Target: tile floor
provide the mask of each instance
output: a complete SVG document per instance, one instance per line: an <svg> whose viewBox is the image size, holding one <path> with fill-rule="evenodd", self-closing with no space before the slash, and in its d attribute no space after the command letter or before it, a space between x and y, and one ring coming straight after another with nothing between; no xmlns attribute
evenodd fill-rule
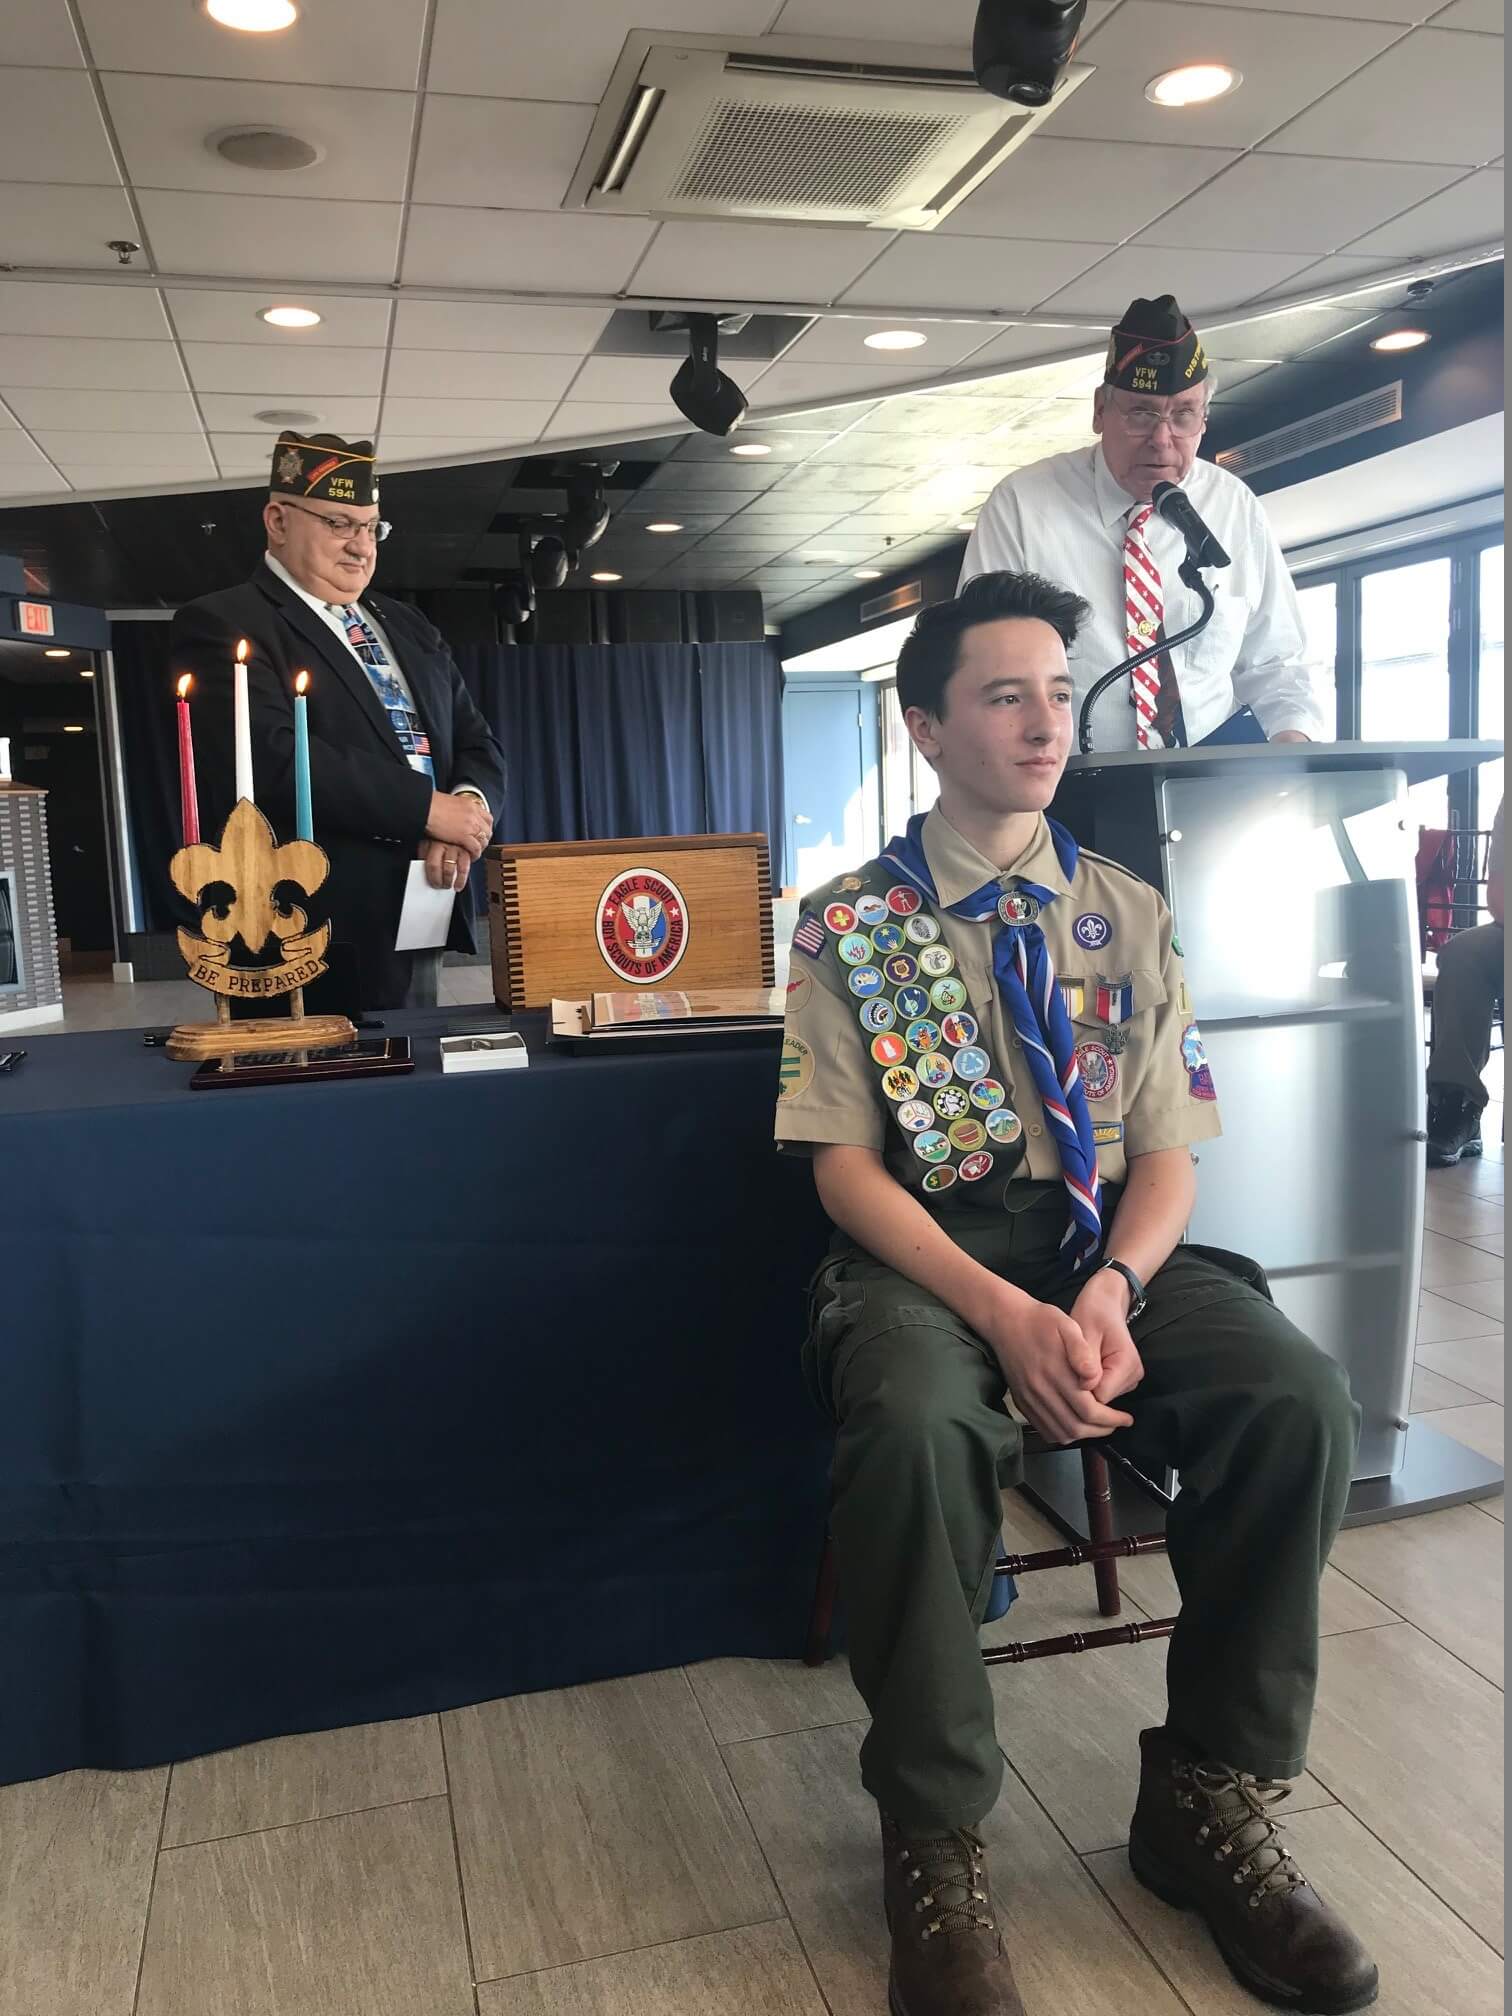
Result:
<svg viewBox="0 0 1512 2016"><path fill-rule="evenodd" d="M873 1813L855 1777L863 1709L842 1668L722 1661L408 1721L281 1740L146 1773L71 1775L0 1789L0 2016L881 2016L886 2001ZM1342 1534L1324 1582L1322 1677L1310 1772L1294 1792L1294 1844L1305 1867L1369 1937L1383 1968L1382 2016L1493 2016L1502 2006L1502 1500ZM1029 2016L1239 2016L1256 2008L1224 1973L1199 1929L1134 1884L1123 1853L1138 1728L1160 1713L1162 1646L995 1673L1007 1787L987 1829ZM1501 1458L1504 1390L1501 1110L1490 1109L1486 1160L1432 1176L1414 1410L1467 1445ZM1091 1611L1082 1576L1037 1577L1000 1633L1018 1637L1077 1627ZM1132 1613L1163 1615L1174 1596L1164 1561L1126 1564ZM68 1027L110 1026L109 1001L86 986L71 991ZM1047 1544L1039 1515L1011 1496L1006 1525L1026 1545ZM448 969L454 999L487 998L487 972ZM177 1014L136 1000L127 1023Z"/></svg>

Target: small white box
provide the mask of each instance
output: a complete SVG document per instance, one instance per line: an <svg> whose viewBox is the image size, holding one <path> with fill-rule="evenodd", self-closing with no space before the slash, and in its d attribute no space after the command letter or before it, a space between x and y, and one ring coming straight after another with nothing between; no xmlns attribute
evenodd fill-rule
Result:
<svg viewBox="0 0 1512 2016"><path fill-rule="evenodd" d="M441 1037L440 1046L443 1072L449 1074L499 1071L529 1067L529 1054L522 1037L515 1032L481 1033L474 1035Z"/></svg>

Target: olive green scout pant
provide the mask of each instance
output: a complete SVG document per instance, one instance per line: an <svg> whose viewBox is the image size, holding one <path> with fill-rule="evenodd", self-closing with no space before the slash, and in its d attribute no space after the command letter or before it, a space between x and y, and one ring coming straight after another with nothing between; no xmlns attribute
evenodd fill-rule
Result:
<svg viewBox="0 0 1512 2016"><path fill-rule="evenodd" d="M864 1785L906 1828L975 1825L994 1807L1004 1770L979 1640L1001 1524L1000 1489L1021 1477L1021 1430L1004 1408L1005 1383L995 1354L937 1299L851 1246L839 1247L817 1279L805 1362L814 1395L836 1420L832 1525L855 1682L873 1718L861 1755ZM1179 1471L1181 1492L1167 1522L1169 1553L1183 1603L1168 1659L1169 1721L1208 1755L1265 1778L1291 1779L1303 1768L1317 1674L1319 1580L1345 1507L1360 1419L1342 1371L1273 1306L1258 1266L1214 1249L1181 1246L1150 1285L1149 1307L1132 1329L1146 1369L1142 1384L1119 1404L1135 1419L1113 1442L1150 1476ZM940 1217L953 1239L997 1274L1067 1310L1076 1296L1057 1257L1067 1217L1060 1184L1022 1184L1023 1208L997 1217L967 1206Z"/></svg>

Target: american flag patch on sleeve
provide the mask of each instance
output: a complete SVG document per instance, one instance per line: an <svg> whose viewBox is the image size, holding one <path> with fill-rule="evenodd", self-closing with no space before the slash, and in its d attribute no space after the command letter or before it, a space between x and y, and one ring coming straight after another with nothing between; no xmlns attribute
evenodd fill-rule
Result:
<svg viewBox="0 0 1512 2016"><path fill-rule="evenodd" d="M812 958L818 958L823 952L826 940L824 926L818 915L810 914L801 921L793 937L793 948Z"/></svg>

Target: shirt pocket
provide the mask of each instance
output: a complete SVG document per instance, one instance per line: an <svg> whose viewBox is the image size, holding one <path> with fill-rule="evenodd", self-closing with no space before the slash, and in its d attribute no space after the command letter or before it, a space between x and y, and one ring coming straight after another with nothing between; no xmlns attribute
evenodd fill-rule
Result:
<svg viewBox="0 0 1512 2016"><path fill-rule="evenodd" d="M1090 975L1075 985L1079 990L1069 1003L1082 1080L1093 1120L1118 1118L1127 1111L1131 1095L1143 1072L1155 1031L1158 1010L1166 1004L1168 993L1160 972L1149 968L1112 976ZM1103 984L1116 991L1099 1013L1099 988ZM1117 998L1117 990L1126 989L1132 993L1132 1004Z"/></svg>
<svg viewBox="0 0 1512 2016"><path fill-rule="evenodd" d="M1183 648L1194 668L1213 677L1230 676L1239 657L1252 614L1252 604L1222 580L1216 584L1214 616L1200 636ZM1194 607L1189 620L1194 620L1200 609Z"/></svg>

